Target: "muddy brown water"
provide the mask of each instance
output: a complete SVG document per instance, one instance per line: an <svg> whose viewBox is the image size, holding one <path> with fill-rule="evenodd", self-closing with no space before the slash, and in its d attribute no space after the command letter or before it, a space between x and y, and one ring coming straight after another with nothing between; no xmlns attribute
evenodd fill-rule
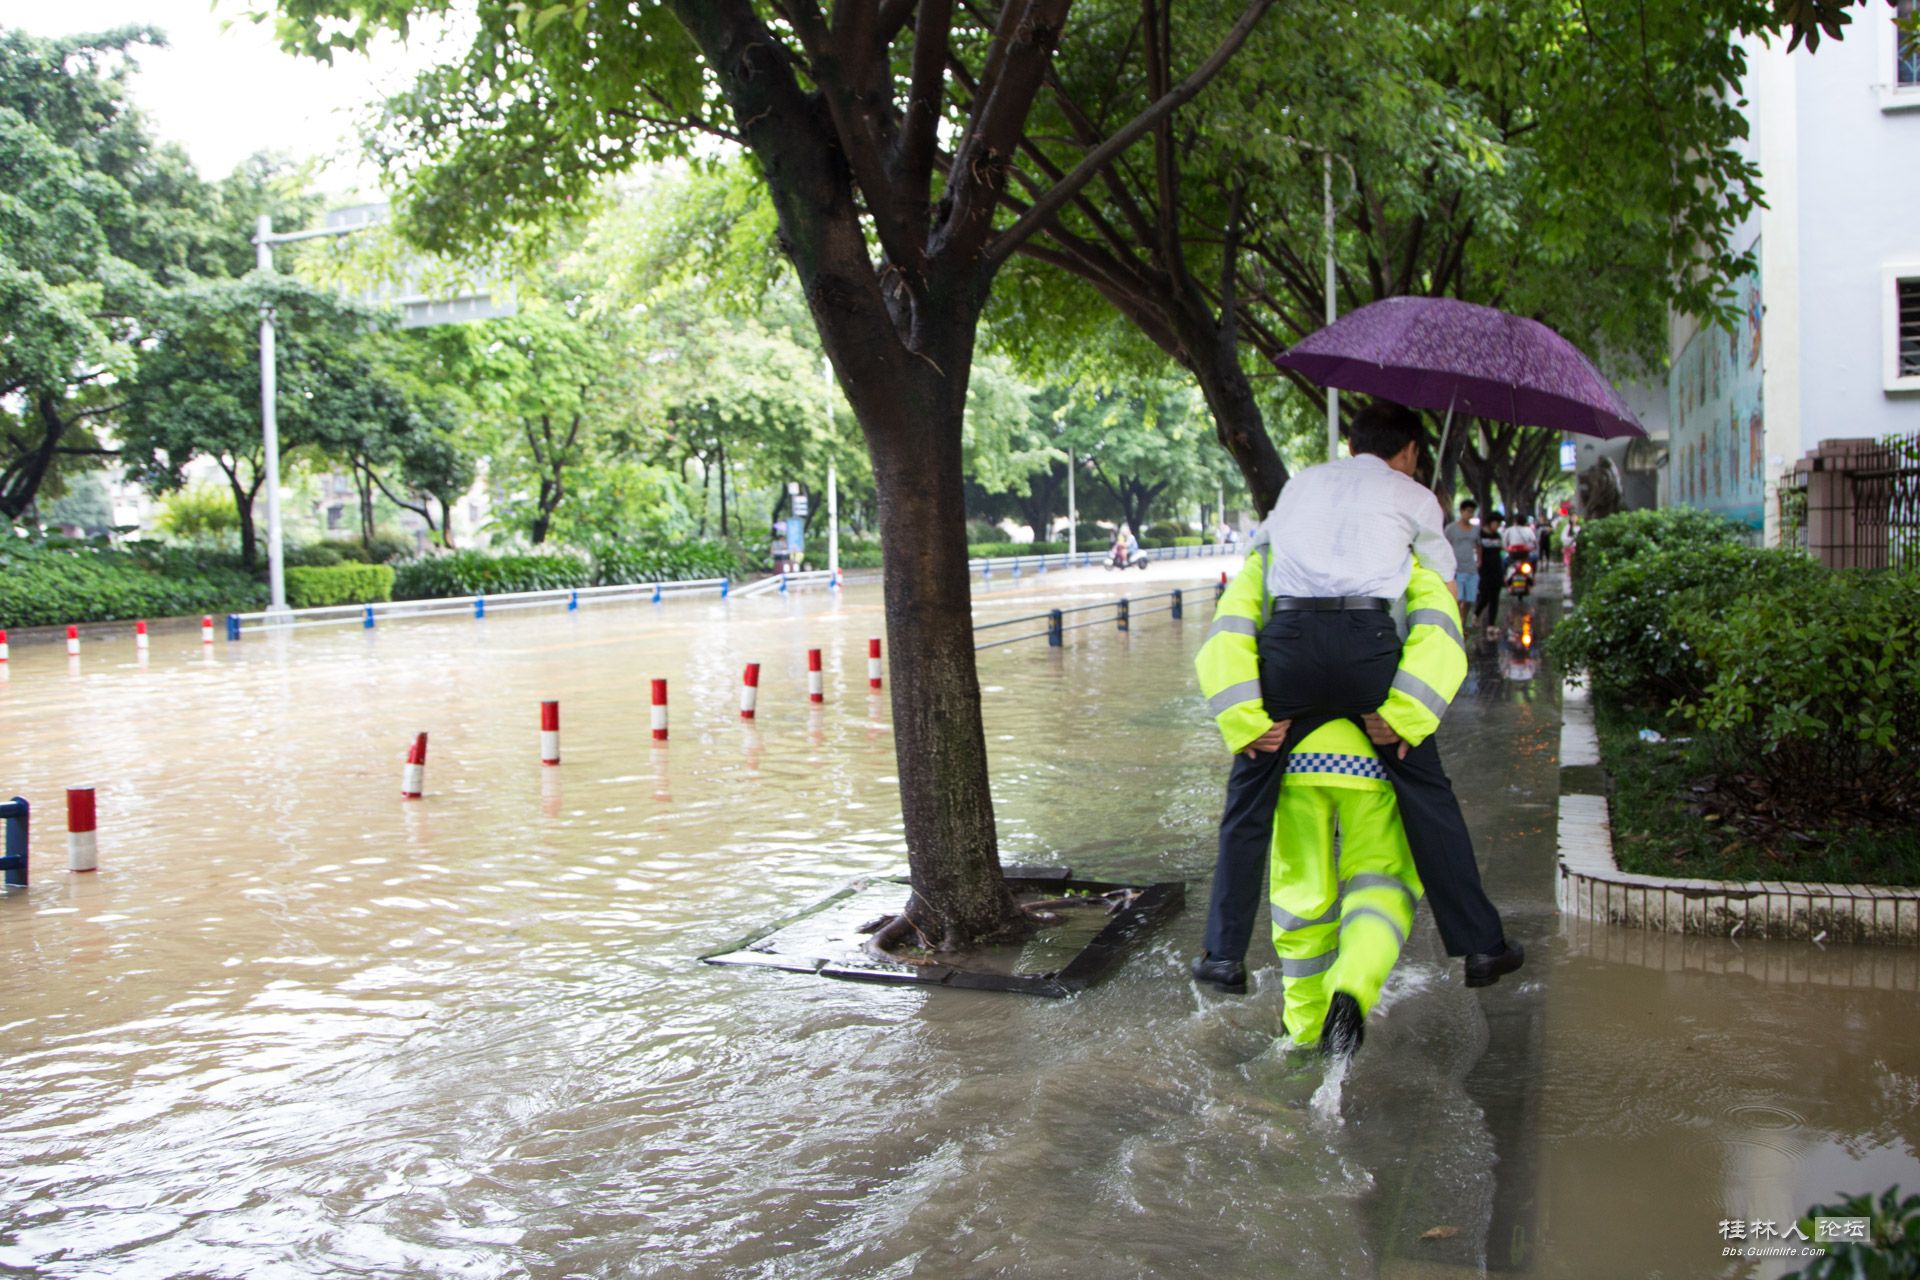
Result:
<svg viewBox="0 0 1920 1280"><path fill-rule="evenodd" d="M1068 1001L867 986L698 965L692 957L903 861L887 706L865 690L865 639L881 628L876 592L513 613L219 643L159 634L144 668L125 643L92 637L77 668L54 646L17 646L0 695L0 790L37 804L33 887L0 898L0 1273L54 1276L970 1276L1779 1275L1787 1264L1723 1257L1722 1220L1785 1220L1835 1193L1920 1183L1920 965L1903 950L1672 938L1560 921L1551 906L1558 702L1552 671L1480 642L1445 748L1495 894L1532 959L1517 980L1468 993L1423 919L1333 1107L1319 1067L1272 1053L1281 992L1268 954L1245 1000L1199 994L1181 974L1198 941L1224 762L1190 675L1209 610L1075 632L1064 653L1034 641L981 655L989 743L1005 857L1113 880L1188 879L1191 906L1098 988ZM1081 573L996 585L981 618L1191 583L1213 570L1165 566L1136 579ZM99 785L101 872L65 873L60 790ZM401 752L417 729L432 732L424 802L397 798ZM539 766L536 702L562 700L562 767ZM646 676L672 680L672 740L649 745ZM764 664L758 724L737 720L739 668ZM828 704L805 705L805 647L826 648Z"/></svg>

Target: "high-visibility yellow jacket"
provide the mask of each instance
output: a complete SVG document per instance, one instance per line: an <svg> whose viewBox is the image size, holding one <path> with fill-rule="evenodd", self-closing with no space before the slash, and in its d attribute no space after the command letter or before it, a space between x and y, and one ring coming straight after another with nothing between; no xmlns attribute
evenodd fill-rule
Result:
<svg viewBox="0 0 1920 1280"><path fill-rule="evenodd" d="M1229 751L1239 752L1273 726L1260 695L1257 637L1268 616L1270 603L1266 580L1271 548L1257 542L1216 605L1215 619L1194 663L1200 683ZM1467 665L1456 600L1441 577L1416 560L1405 598L1408 633L1388 699L1377 711L1408 743L1419 744L1435 731L1465 677Z"/></svg>

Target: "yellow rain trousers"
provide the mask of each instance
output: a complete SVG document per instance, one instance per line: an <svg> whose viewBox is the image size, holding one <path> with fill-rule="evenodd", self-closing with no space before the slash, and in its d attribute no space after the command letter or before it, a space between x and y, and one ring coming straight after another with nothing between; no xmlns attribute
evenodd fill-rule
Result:
<svg viewBox="0 0 1920 1280"><path fill-rule="evenodd" d="M1367 738L1352 722L1332 721L1303 740L1289 758L1275 815L1269 879L1273 938L1281 963L1286 1028L1295 1045L1317 1045L1333 993L1343 990L1356 1000L1363 1015L1370 1014L1410 932L1416 903L1422 892L1392 788Z"/></svg>

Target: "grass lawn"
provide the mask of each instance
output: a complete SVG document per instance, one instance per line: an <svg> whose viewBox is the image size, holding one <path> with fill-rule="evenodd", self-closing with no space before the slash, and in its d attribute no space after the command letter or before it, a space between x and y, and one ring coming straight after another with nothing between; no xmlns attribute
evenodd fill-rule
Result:
<svg viewBox="0 0 1920 1280"><path fill-rule="evenodd" d="M1660 711L1639 711L1596 701L1595 716L1602 761L1610 777L1611 816L1616 860L1627 872L1694 878L1920 885L1920 833L1910 821L1886 820L1868 825L1855 820L1777 821L1742 803L1742 788L1727 781L1733 770L1698 743L1687 741L1688 727L1665 720ZM1657 745L1638 740L1641 728L1655 728L1670 739Z"/></svg>

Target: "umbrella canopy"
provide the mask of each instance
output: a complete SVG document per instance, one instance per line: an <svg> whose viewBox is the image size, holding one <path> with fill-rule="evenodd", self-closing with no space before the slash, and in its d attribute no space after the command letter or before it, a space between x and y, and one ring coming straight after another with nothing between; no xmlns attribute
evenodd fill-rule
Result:
<svg viewBox="0 0 1920 1280"><path fill-rule="evenodd" d="M1645 429L1590 360L1557 333L1537 321L1454 299L1404 296L1385 299L1360 308L1302 340L1276 361L1280 367L1296 369L1321 385L1370 394L1416 408L1442 411L1605 438L1646 435Z"/></svg>

